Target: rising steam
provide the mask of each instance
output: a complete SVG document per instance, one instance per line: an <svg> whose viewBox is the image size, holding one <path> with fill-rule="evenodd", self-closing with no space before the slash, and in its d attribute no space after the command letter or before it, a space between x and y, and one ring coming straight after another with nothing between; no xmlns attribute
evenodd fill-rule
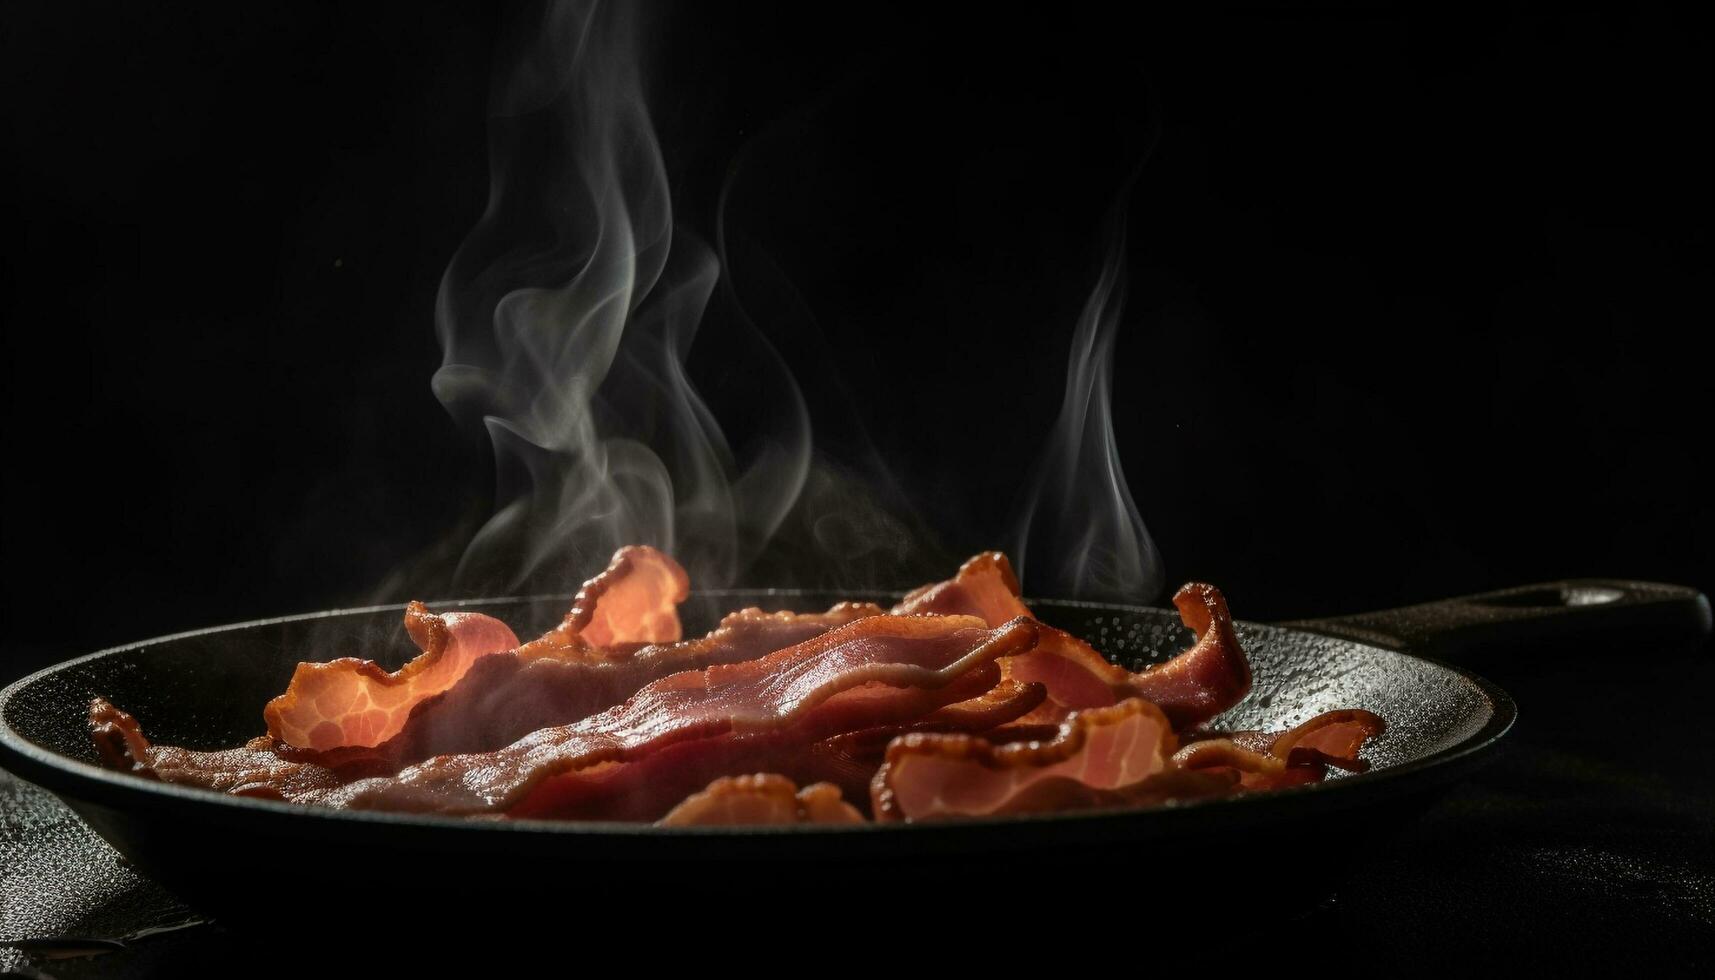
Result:
<svg viewBox="0 0 1715 980"><path fill-rule="evenodd" d="M1012 555L1028 594L1099 601L1148 602L1158 597L1165 579L1159 556L1134 502L1120 460L1112 420L1113 355L1125 297L1125 202L1124 193L1108 218L1107 253L1096 283L1077 320L1068 364L1064 398L1047 446L1037 460L1015 526Z"/></svg>
<svg viewBox="0 0 1715 980"><path fill-rule="evenodd" d="M546 3L511 26L499 52L490 109L491 188L488 208L447 269L438 298L437 325L444 356L432 389L455 417L488 430L497 468L497 512L470 542L454 578L460 586L560 585L583 577L623 543L649 543L675 554L702 586L729 584L768 539L800 494L809 465L810 425L800 391L761 335L746 338L743 369L763 424L740 459L686 373L684 364L720 268L710 250L676 229L663 161L642 92L637 4Z"/></svg>
<svg viewBox="0 0 1715 980"><path fill-rule="evenodd" d="M452 582L466 590L560 588L584 578L622 544L650 543L677 556L700 588L729 585L754 564L800 583L844 587L893 579L935 549L900 501L887 498L886 466L864 439L855 440L857 468L812 453L807 402L781 357L727 288L738 319L718 345L743 397L744 433L737 452L686 371L687 357L723 268L712 251L676 227L665 168L643 93L639 24L646 5L548 0L504 26L490 106L490 194L485 213L452 260L438 295L437 328L444 356L432 389L456 419L487 434L498 474L496 512L470 540ZM1147 602L1162 587L1161 565L1119 467L1111 414L1112 360L1123 294L1124 208L1115 208L1106 263L1076 325L1060 415L1023 498L1011 551L1033 594ZM816 392L820 403L842 400L836 379ZM753 252L748 275L767 277L771 266ZM724 191L717 233L726 251ZM813 364L815 376L837 378L832 365Z"/></svg>

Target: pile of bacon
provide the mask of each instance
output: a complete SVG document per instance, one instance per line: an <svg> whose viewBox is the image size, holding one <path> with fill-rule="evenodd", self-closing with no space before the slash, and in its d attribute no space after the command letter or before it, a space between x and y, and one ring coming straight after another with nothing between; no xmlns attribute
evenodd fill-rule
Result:
<svg viewBox="0 0 1715 980"><path fill-rule="evenodd" d="M735 611L706 636L683 641L677 607L688 596L689 580L677 562L651 547L628 547L582 588L561 625L527 644L492 616L408 606L404 625L422 652L395 672L355 658L299 665L286 691L265 707L268 733L235 750L201 751L151 744L130 715L96 697L89 718L95 745L106 764L147 778L239 795L347 808L498 817L644 821L684 825L913 821L1164 803L1320 781L1331 768L1362 770L1357 751L1384 723L1362 709L1329 712L1281 733L1219 733L1201 727L1245 696L1252 678L1221 594L1209 585L1186 584L1173 599L1196 643L1173 659L1136 673L1114 665L1082 640L1035 620L1003 555L988 552L968 561L953 579L917 589L888 611L870 603L842 603L822 613Z"/></svg>

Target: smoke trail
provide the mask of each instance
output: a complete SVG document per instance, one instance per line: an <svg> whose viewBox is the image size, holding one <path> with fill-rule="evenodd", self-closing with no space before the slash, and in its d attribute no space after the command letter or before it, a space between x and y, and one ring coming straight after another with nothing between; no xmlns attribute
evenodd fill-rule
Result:
<svg viewBox="0 0 1715 980"><path fill-rule="evenodd" d="M1029 594L1109 601L1148 602L1159 596L1164 580L1160 557L1133 500L1120 460L1112 419L1113 354L1125 299L1126 213L1130 182L1107 218L1105 258L1094 288L1082 308L1074 331L1062 404L1048 443L1031 470L1032 479L1014 523L1012 554Z"/></svg>
<svg viewBox="0 0 1715 980"><path fill-rule="evenodd" d="M742 369L766 427L748 438L746 458L737 458L712 413L685 373L685 362L720 268L710 250L675 229L665 169L642 90L638 5L567 0L543 4L508 24L498 58L490 111L491 188L487 209L448 267L438 296L437 327L444 355L432 388L455 418L487 429L497 470L497 512L469 543L454 578L461 587L559 586L579 580L623 543L648 542L676 554L702 586L728 584L755 555L790 509L804 483L810 454L810 426L800 391L764 339L754 337Z"/></svg>

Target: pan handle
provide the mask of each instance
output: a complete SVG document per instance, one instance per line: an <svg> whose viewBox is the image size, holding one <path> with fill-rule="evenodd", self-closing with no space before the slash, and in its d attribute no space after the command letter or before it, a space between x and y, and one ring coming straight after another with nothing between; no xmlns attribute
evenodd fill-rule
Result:
<svg viewBox="0 0 1715 980"><path fill-rule="evenodd" d="M1711 609L1708 599L1696 589L1675 585L1612 579L1575 579L1523 586L1381 611L1287 623L1283 625L1380 646L1452 660L1513 651L1551 649L1558 653L1614 652L1617 640L1644 643L1655 649L1698 646L1711 632Z"/></svg>

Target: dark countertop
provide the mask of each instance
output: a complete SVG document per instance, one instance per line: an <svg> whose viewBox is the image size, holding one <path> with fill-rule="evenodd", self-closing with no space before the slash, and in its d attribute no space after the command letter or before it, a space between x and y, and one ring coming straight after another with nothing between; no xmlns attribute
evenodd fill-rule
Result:
<svg viewBox="0 0 1715 980"><path fill-rule="evenodd" d="M1466 965L1473 950L1499 961L1591 971L1603 968L1692 972L1715 966L1715 769L1704 756L1710 718L1707 693L1715 689L1715 662L1706 646L1698 651L1562 658L1549 651L1512 655L1472 666L1511 691L1521 706L1521 721L1494 762L1458 786L1398 834L1336 893L1315 909L1246 916L1227 955L1363 957L1366 964L1405 969ZM60 961L0 944L0 968L54 977L183 974L226 965L252 951L247 938L200 919L136 874L51 796L0 772L0 942L34 936L125 937L125 949ZM1235 846L1340 846L1338 841L1240 841Z"/></svg>

